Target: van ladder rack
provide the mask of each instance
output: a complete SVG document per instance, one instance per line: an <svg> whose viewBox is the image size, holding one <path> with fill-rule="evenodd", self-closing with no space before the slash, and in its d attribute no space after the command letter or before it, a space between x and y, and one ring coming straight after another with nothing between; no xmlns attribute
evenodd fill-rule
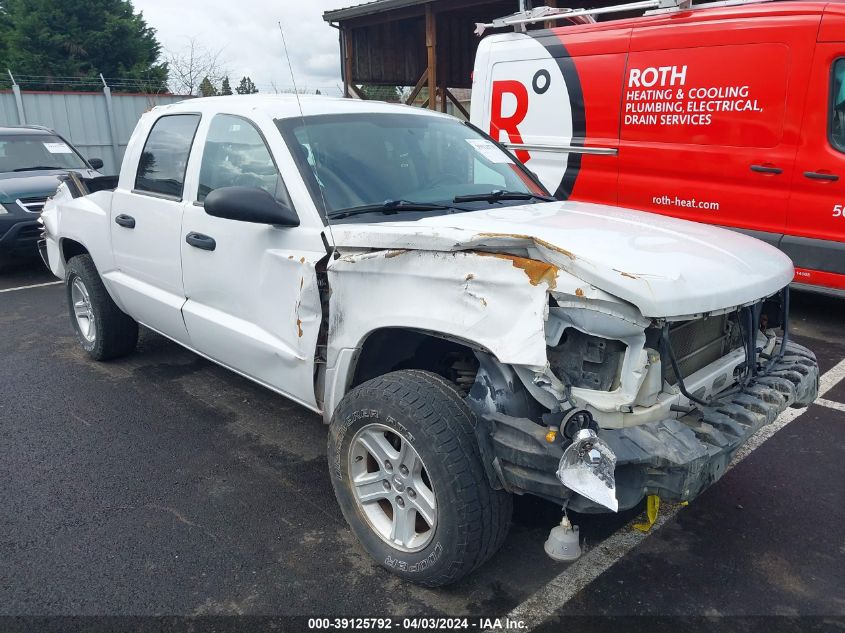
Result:
<svg viewBox="0 0 845 633"><path fill-rule="evenodd" d="M564 19L577 19L578 23L595 22L594 16L643 10L646 15L705 8L711 8L752 4L770 1L768 0L727 0L698 4L693 7L692 0L642 0L623 4L588 9L554 8L546 6L538 7L495 19L488 23L476 23L475 35L482 36L487 29L511 27L524 29L525 25L541 22Z"/></svg>

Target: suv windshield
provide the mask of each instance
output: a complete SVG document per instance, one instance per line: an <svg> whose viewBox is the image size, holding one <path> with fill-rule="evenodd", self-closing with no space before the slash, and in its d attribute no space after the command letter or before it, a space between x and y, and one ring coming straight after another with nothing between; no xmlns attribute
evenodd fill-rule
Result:
<svg viewBox="0 0 845 633"><path fill-rule="evenodd" d="M363 212L408 217L398 212L410 211L431 215L502 205L525 204L545 197L547 193L525 169L494 143L471 127L453 119L410 113L322 115L276 121L319 208L324 208L328 218L355 217Z"/></svg>
<svg viewBox="0 0 845 633"><path fill-rule="evenodd" d="M0 173L11 172L19 172L33 170L51 170L88 169L88 166L72 147L57 136L46 134L17 134L0 136Z"/></svg>

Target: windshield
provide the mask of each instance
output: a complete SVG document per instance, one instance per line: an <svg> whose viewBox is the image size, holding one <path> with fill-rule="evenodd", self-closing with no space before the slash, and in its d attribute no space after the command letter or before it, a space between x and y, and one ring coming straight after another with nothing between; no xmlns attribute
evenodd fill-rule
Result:
<svg viewBox="0 0 845 633"><path fill-rule="evenodd" d="M34 134L32 135L16 135L0 136L0 172L18 172L32 170L48 170L85 169L89 168L84 161L70 146L57 136L45 134Z"/></svg>
<svg viewBox="0 0 845 633"><path fill-rule="evenodd" d="M318 206L331 218L350 217L353 209L394 214L401 210L418 211L425 215L471 210L495 204L524 204L534 196L547 194L527 171L494 143L471 127L454 119L410 113L324 115L276 121ZM474 197L469 203L454 206L460 196ZM506 192L506 196L475 198L493 192Z"/></svg>

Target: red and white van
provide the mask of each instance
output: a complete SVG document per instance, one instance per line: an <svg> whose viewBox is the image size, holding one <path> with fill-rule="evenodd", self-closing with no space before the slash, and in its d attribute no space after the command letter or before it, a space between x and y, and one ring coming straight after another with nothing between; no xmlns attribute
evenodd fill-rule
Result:
<svg viewBox="0 0 845 633"><path fill-rule="evenodd" d="M845 291L845 3L781 2L665 11L646 16L491 35L480 42L475 64L471 120L514 152L559 197L630 207L738 229L780 247L795 262L797 283L824 290ZM661 249L657 235L652 248Z"/></svg>

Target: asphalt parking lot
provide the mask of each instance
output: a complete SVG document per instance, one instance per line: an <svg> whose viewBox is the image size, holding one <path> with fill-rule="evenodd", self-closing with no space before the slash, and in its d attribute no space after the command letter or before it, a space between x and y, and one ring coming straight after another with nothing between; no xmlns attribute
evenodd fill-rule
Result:
<svg viewBox="0 0 845 633"><path fill-rule="evenodd" d="M456 586L434 591L404 583L370 562L351 536L335 503L325 463L326 430L319 417L145 330L136 355L103 365L89 361L75 341L68 320L62 288L38 263L0 274L0 614L9 615L363 615L515 615L544 630L560 630L561 618L580 615L772 615L845 616L845 511L842 506L845 478L845 338L842 331L843 300L793 292L794 337L815 351L826 379L824 399L804 412L797 412L690 506L671 512L646 536L628 526L638 511L613 516L577 517L588 554L569 568L548 559L541 548L549 530L560 518L559 508L533 499L518 499L511 534L501 552L476 573Z"/></svg>

